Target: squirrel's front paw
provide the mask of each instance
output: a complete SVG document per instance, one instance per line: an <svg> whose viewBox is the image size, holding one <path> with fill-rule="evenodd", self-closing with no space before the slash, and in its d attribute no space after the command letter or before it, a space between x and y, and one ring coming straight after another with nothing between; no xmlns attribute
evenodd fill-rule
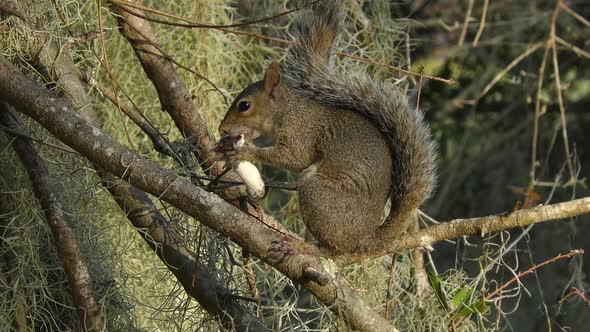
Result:
<svg viewBox="0 0 590 332"><path fill-rule="evenodd" d="M234 167L241 161L255 161L254 154L254 148L250 147L243 146L241 147L237 147L233 150L225 152L223 159L227 161L230 166Z"/></svg>

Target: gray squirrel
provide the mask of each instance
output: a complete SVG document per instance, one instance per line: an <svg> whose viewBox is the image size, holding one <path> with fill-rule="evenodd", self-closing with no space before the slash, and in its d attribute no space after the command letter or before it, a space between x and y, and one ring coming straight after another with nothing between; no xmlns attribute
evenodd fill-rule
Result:
<svg viewBox="0 0 590 332"><path fill-rule="evenodd" d="M220 133L233 136L243 135L250 142L264 135L274 143L269 147L243 146L224 156L233 164L242 160L262 162L271 166L301 173L302 177L298 190L299 204L303 222L322 248L330 254L369 253L385 249L391 241L407 230L409 225L416 217L417 210L430 195L435 184L435 147L429 128L420 112L410 106L406 97L392 87L364 76L336 72L330 62L333 46L341 28L344 15L341 0L323 0L309 12L298 16L293 24L291 33L295 40L287 50L283 64L273 62L267 69L263 80L252 84L243 90L233 102L219 127ZM383 222L383 214L387 199L391 198L391 210Z"/></svg>

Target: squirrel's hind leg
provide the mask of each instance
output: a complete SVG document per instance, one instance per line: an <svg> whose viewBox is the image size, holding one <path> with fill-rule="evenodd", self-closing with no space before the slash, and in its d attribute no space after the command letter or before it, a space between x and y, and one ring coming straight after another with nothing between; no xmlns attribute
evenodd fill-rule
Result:
<svg viewBox="0 0 590 332"><path fill-rule="evenodd" d="M373 249L373 236L380 223L383 207L381 202L386 199L373 197L368 193L359 193L358 188L347 189L325 177L319 176L312 176L304 180L300 185L298 190L299 198L299 205L303 220L307 229L314 237L324 251L333 254L366 252Z"/></svg>

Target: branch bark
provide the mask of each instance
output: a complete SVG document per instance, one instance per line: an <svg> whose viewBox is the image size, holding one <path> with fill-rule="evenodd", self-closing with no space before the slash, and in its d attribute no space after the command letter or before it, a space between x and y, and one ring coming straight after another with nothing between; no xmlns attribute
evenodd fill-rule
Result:
<svg viewBox="0 0 590 332"><path fill-rule="evenodd" d="M268 254L272 241L282 234L242 212L216 195L202 189L149 161L140 157L105 134L99 129L91 125L72 110L70 105L23 75L4 58L0 58L0 97L19 107L25 113L37 121L59 139L101 167L139 188L160 198L199 220L204 224L225 235L253 254L270 263L292 280L299 282L317 296L319 300L344 319L351 328L364 331L393 331L391 325L364 302L350 286L345 279L328 270L331 265L329 261L313 256L298 253L274 265L269 259ZM321 286L304 278L303 271L309 267L327 273L329 280L325 286ZM308 247L313 251L313 247L296 239L300 248Z"/></svg>
<svg viewBox="0 0 590 332"><path fill-rule="evenodd" d="M117 7L112 7L112 11L117 14L121 33L129 42L133 48L139 61L148 77L152 82L157 91L162 108L171 116L176 126L195 148L195 155L203 170L208 171L213 165L214 157L212 150L214 139L207 129L201 116L196 108L188 91L176 71L173 65L152 43L156 43L156 37L151 30L149 22L133 16Z"/></svg>
<svg viewBox="0 0 590 332"><path fill-rule="evenodd" d="M59 259L68 278L74 303L79 313L81 321L85 331L100 331L104 330L104 324L91 287L91 279L82 256L74 233L68 224L59 201L60 194L51 183L48 171L43 161L32 146L29 140L14 136L12 144L13 148L28 172L34 191L44 213L53 236ZM17 121L16 114L8 104L0 101L0 121L4 126L16 131L20 131L20 126Z"/></svg>

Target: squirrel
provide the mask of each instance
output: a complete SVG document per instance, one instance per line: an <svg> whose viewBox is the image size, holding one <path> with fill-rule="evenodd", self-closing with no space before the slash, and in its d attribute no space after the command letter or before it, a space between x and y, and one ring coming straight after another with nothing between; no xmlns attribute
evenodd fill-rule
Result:
<svg viewBox="0 0 590 332"><path fill-rule="evenodd" d="M417 214L417 210L430 195L435 184L435 149L429 127L418 110L410 106L407 97L390 85L364 76L336 72L331 64L332 49L341 29L344 15L341 0L323 0L308 13L301 15L294 21L291 33L296 41L287 49L285 58L280 65L276 62L271 63L266 70L263 80L246 87L233 102L219 127L220 134L234 136L243 135L249 142L262 137L269 138L273 145L262 147L246 145L225 156L231 164L243 160L262 163L302 174L298 190L299 206L304 224L317 241L321 249L333 254L363 254L386 249L389 243L406 230ZM383 222L384 209L389 198L391 202L390 212Z"/></svg>

